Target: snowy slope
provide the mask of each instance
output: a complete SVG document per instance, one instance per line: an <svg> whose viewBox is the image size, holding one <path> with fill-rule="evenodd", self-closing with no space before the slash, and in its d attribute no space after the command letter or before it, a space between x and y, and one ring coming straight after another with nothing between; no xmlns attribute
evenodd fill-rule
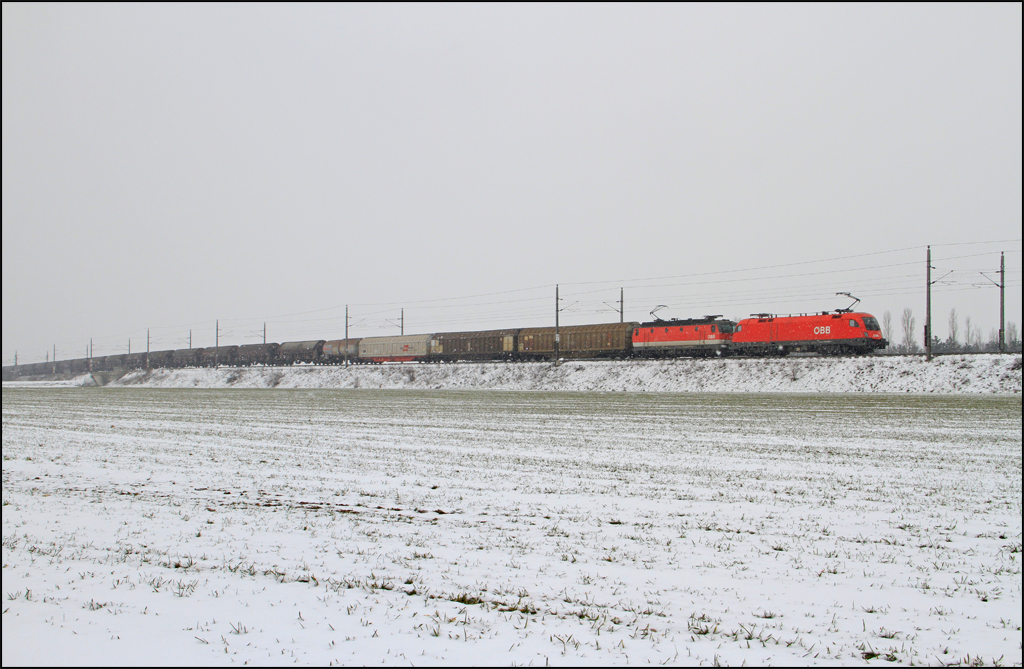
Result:
<svg viewBox="0 0 1024 669"><path fill-rule="evenodd" d="M558 391L700 392L799 392L806 393L875 392L959 394L1021 393L1021 356L979 355L940 356L927 363L923 357L741 359L630 361L571 361L556 367L549 363L510 364L504 363L438 365L422 364L334 367L155 370L130 374L111 385L160 387L319 388L539 390ZM71 385L89 385L93 381L87 376L67 382Z"/></svg>

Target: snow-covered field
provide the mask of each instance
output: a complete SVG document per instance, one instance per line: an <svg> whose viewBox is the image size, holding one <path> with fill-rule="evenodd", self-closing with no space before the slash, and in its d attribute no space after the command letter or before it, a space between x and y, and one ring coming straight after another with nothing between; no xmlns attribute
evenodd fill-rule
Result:
<svg viewBox="0 0 1024 669"><path fill-rule="evenodd" d="M937 357L928 363L921 356L876 356L853 358L792 357L784 359L738 359L627 361L568 361L557 367L549 363L435 364L411 364L339 367L304 366L281 368L155 370L134 372L117 381L113 385L177 388L366 388L531 390L659 392L808 392L812 393L867 392L959 394L1020 393L1022 388L1021 355L953 355ZM89 375L56 383L75 386L95 383Z"/></svg>
<svg viewBox="0 0 1024 669"><path fill-rule="evenodd" d="M626 393L98 388L19 388L4 384L3 403L3 664L533 664L949 664L1021 664L1021 401L1019 395L979 395ZM385 367L357 374L405 374Z"/></svg>

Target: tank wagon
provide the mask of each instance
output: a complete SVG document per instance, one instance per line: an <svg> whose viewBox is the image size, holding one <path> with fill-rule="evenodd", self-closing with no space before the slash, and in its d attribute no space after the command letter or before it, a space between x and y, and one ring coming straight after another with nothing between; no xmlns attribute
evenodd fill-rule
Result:
<svg viewBox="0 0 1024 669"><path fill-rule="evenodd" d="M149 368L169 368L173 366L173 350L164 350L149 353Z"/></svg>
<svg viewBox="0 0 1024 669"><path fill-rule="evenodd" d="M267 344L256 344L240 345L238 348L236 364L244 366L257 365L270 365L276 363L279 344L273 343Z"/></svg>
<svg viewBox="0 0 1024 669"><path fill-rule="evenodd" d="M202 367L229 366L236 364L237 359L238 345L231 345L229 346L219 346L196 349L196 365Z"/></svg>
<svg viewBox="0 0 1024 669"><path fill-rule="evenodd" d="M4 368L5 372L5 377L10 376L11 378L40 376L50 373L49 366L45 363L30 363L17 366L17 371L8 371L12 368Z"/></svg>
<svg viewBox="0 0 1024 669"><path fill-rule="evenodd" d="M202 349L179 349L172 352L172 366L175 368L183 368L196 366L197 362L196 352Z"/></svg>
<svg viewBox="0 0 1024 669"><path fill-rule="evenodd" d="M105 357L104 360L104 371L109 371L126 369L125 364L125 354L113 354Z"/></svg>
<svg viewBox="0 0 1024 669"><path fill-rule="evenodd" d="M346 361L354 362L358 360L360 339L343 339L326 341L322 348L322 359L325 364L340 364Z"/></svg>
<svg viewBox="0 0 1024 669"><path fill-rule="evenodd" d="M125 369L134 370L146 369L148 366L148 354L145 352L139 352L125 355L124 365Z"/></svg>
<svg viewBox="0 0 1024 669"><path fill-rule="evenodd" d="M110 371L108 356L102 356L100 357L95 357L88 360L90 371Z"/></svg>
<svg viewBox="0 0 1024 669"><path fill-rule="evenodd" d="M298 363L317 364L321 362L322 350L325 340L311 340L307 341L286 342L279 345L277 349L277 364L288 365L292 365Z"/></svg>

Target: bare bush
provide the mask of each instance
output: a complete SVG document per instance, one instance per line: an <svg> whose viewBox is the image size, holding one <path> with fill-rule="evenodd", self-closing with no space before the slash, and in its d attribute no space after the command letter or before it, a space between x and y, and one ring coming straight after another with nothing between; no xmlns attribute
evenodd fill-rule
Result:
<svg viewBox="0 0 1024 669"><path fill-rule="evenodd" d="M883 315L882 320L883 337L889 343L889 347L892 347L892 315L890 311L886 310Z"/></svg>
<svg viewBox="0 0 1024 669"><path fill-rule="evenodd" d="M907 307L903 311L901 318L902 333L902 342L900 346L902 352L909 353L915 353L919 351L919 347L914 336L914 329L916 325L916 319L911 308Z"/></svg>
<svg viewBox="0 0 1024 669"><path fill-rule="evenodd" d="M957 311L954 307L950 312L948 322L949 335L948 336L947 343L954 351L959 345L959 323Z"/></svg>

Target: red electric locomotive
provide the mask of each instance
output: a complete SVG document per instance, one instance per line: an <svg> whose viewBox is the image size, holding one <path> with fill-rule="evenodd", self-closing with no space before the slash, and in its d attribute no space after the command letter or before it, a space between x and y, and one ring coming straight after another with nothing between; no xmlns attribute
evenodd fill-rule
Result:
<svg viewBox="0 0 1024 669"><path fill-rule="evenodd" d="M846 310L837 310L833 312L784 316L768 314L757 314L738 323L732 336L731 350L739 354L754 355L785 355L791 352L815 352L827 355L870 353L874 349L884 348L889 344L882 336L878 321L871 314Z"/></svg>
<svg viewBox="0 0 1024 669"><path fill-rule="evenodd" d="M657 320L640 324L634 327L632 334L633 355L638 357L709 356L720 356L727 351L729 343L735 324L731 321L721 319L718 314L698 319L672 320Z"/></svg>

